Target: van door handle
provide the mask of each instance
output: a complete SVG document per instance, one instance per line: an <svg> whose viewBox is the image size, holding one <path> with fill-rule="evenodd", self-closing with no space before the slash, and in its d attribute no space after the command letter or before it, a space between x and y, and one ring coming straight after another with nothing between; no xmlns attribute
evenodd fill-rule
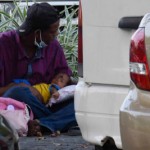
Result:
<svg viewBox="0 0 150 150"><path fill-rule="evenodd" d="M144 17L142 16L130 16L132 17L128 16L127 17L123 17L119 20L118 27L122 29L137 29L140 23L142 18Z"/></svg>

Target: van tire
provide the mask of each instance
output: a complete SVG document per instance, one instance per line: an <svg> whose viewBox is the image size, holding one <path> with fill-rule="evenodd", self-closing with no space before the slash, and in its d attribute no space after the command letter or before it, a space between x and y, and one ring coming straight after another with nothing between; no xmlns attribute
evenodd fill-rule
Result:
<svg viewBox="0 0 150 150"><path fill-rule="evenodd" d="M96 145L95 146L95 150L122 150L117 148L113 139L114 138L108 137L106 137L106 140L104 144L102 145L104 146Z"/></svg>
<svg viewBox="0 0 150 150"><path fill-rule="evenodd" d="M102 146L95 145L95 150L104 150Z"/></svg>
<svg viewBox="0 0 150 150"><path fill-rule="evenodd" d="M118 147L111 146L111 145L107 147L103 147L98 145L95 145L95 150L123 150L121 149L116 148Z"/></svg>

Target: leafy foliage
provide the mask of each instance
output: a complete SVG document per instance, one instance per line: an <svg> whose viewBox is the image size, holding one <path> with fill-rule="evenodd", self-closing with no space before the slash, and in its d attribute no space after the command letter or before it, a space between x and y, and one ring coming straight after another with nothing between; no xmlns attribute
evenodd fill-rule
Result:
<svg viewBox="0 0 150 150"><path fill-rule="evenodd" d="M74 10L71 11L71 13L69 13L69 9L72 9L70 8L65 7L65 11L60 13L65 13L65 21L66 21L63 25L63 22L60 28L60 35L59 33L58 38L61 44L64 49L65 55L68 62L68 64L72 70L73 74L73 77L77 78L78 75L77 70L77 59L78 55L77 50L78 42L77 44L78 40L78 27L76 23L73 23L73 18L76 14L78 10L78 8Z"/></svg>
<svg viewBox="0 0 150 150"><path fill-rule="evenodd" d="M12 6L11 7L12 7L10 10L10 7L7 3L3 5L1 5L0 18L1 21L0 26L0 32L6 31L9 30L18 28L25 19L26 15L27 15L28 1L26 1L27 5L22 8L20 6L21 0L17 3L15 0Z"/></svg>
<svg viewBox="0 0 150 150"><path fill-rule="evenodd" d="M73 74L73 77L77 79L78 78L77 67L77 57L78 57L77 53L77 49L78 43L77 44L78 38L78 26L76 22L75 24L74 21L77 22L77 19L74 18L74 16L77 16L78 10L78 8L74 9L72 8L74 7L68 7L70 8L65 7L65 8L61 13L61 14L65 14L65 18L61 20L60 30L60 34L58 35L58 39L64 49L64 52L69 66L72 70ZM3 32L9 30L15 29L19 27L25 19L27 14L28 2L28 0L26 0L26 6L20 7L21 0L18 2L17 2L14 0L13 6L10 7L12 7L11 10L9 5L8 7L8 3L0 6L0 32Z"/></svg>

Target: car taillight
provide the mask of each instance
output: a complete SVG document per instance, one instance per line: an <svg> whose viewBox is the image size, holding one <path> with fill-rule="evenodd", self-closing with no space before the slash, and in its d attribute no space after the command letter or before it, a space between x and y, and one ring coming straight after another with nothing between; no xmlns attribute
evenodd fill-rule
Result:
<svg viewBox="0 0 150 150"><path fill-rule="evenodd" d="M139 89L146 90L150 90L150 75L148 63L147 58L145 44L145 29L143 28L139 28L134 34L131 39L130 52L130 75L132 80Z"/></svg>
<svg viewBox="0 0 150 150"><path fill-rule="evenodd" d="M81 2L80 0L79 5L78 20L78 63L82 63L83 61L83 54L82 51L83 53L82 39L82 11Z"/></svg>

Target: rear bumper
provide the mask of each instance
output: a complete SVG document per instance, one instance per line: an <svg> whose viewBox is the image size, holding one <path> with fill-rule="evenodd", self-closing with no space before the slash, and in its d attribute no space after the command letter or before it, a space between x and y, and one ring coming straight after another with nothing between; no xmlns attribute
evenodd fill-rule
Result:
<svg viewBox="0 0 150 150"><path fill-rule="evenodd" d="M119 110L122 103L128 91L128 87L112 86L96 84L87 85L83 80L84 79L80 79L77 85L75 93L75 104L76 118L78 123L81 130L82 135L85 140L96 145L101 145L101 147L104 143L103 142L106 137L111 137L114 139L115 143L118 148L122 148L121 140L120 138L119 117Z"/></svg>
<svg viewBox="0 0 150 150"><path fill-rule="evenodd" d="M120 122L121 134L123 149L126 150L146 150L150 148L150 105L150 92L137 89L133 83L131 83L131 88L124 102L121 107L120 112Z"/></svg>

